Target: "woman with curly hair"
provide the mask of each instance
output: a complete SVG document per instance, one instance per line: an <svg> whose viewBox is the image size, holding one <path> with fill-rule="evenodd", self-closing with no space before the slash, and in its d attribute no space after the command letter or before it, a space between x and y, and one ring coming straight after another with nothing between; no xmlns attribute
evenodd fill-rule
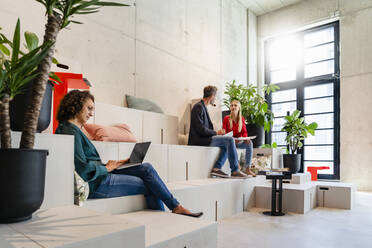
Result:
<svg viewBox="0 0 372 248"><path fill-rule="evenodd" d="M60 104L57 116L59 123L56 133L74 135L75 142L74 155L75 170L84 181L88 182L90 191L89 198L106 198L141 194L145 195L147 206L150 209L160 210L164 211L163 202L174 213L195 217L199 217L204 213L192 213L181 205L172 195L156 171L150 163L144 163L138 166L128 168L120 170L114 170L129 160L127 159L117 161L113 160L109 160L106 164L102 163L99 155L94 146L82 131L84 124L93 116L94 108L94 96L87 91L72 90L62 100Z"/></svg>

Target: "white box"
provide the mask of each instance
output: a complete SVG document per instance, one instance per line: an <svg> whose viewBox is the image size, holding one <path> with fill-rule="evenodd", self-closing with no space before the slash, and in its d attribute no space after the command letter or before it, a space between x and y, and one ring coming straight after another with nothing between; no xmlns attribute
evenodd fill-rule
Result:
<svg viewBox="0 0 372 248"><path fill-rule="evenodd" d="M323 207L333 208L348 209L352 209L355 201L355 195L356 187L352 184L347 183L331 182L318 182L317 189L317 200L318 206Z"/></svg>
<svg viewBox="0 0 372 248"><path fill-rule="evenodd" d="M306 183L311 181L311 174L308 172L304 173L300 173L292 174L291 184L301 184Z"/></svg>

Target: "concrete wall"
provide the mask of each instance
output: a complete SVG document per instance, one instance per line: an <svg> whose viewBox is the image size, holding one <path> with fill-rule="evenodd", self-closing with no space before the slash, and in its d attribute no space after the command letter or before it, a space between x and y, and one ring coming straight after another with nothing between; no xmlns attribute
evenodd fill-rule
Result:
<svg viewBox="0 0 372 248"><path fill-rule="evenodd" d="M372 102L371 96L372 92L372 0L306 0L297 4L258 17L258 34L260 55L259 60L259 82L263 80L263 62L262 43L265 38L297 30L339 16L340 24L340 40L341 78L340 82L341 94L341 152L341 181L357 183L358 190L372 191L372 168L371 164L372 158L372 117L370 109Z"/></svg>
<svg viewBox="0 0 372 248"><path fill-rule="evenodd" d="M208 84L216 84L222 94L225 81L235 79L245 83L247 79L247 9L237 0L114 0L131 4L130 8L121 8L105 7L97 14L77 16L76 20L82 21L84 25L72 25L69 30L62 31L58 37L56 57L63 63L68 64L73 72L83 73L93 85L93 91L98 101L123 106L125 93L148 98L158 103L164 110L166 114L182 116L190 100L201 97L203 87ZM45 20L43 6L35 1L23 0L3 0L0 9L0 23L6 33L10 35L14 28L17 16L21 18L23 31L28 30L38 33L42 37Z"/></svg>

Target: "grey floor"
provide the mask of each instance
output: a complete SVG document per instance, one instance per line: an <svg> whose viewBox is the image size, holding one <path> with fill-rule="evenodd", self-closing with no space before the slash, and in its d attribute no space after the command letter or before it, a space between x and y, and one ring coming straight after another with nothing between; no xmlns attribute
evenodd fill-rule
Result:
<svg viewBox="0 0 372 248"><path fill-rule="evenodd" d="M264 216L261 209L254 209L220 221L218 227L218 248L264 248L268 247L277 248L305 248L309 247L314 248L360 248L358 247L372 248L372 193L358 192L356 195L356 204L352 210L346 210L323 208L317 208L304 215L287 213L285 216L279 217Z"/></svg>

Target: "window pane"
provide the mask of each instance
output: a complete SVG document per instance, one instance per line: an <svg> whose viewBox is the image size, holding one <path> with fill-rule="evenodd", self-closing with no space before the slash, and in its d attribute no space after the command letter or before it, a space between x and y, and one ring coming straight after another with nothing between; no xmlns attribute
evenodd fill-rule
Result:
<svg viewBox="0 0 372 248"><path fill-rule="evenodd" d="M330 59L334 58L334 43L331 43L307 49L305 51L304 60L305 58L305 63L310 63L323 60Z"/></svg>
<svg viewBox="0 0 372 248"><path fill-rule="evenodd" d="M286 145L285 139L287 134L284 132L273 132L272 135L272 143L275 142L278 144L276 145Z"/></svg>
<svg viewBox="0 0 372 248"><path fill-rule="evenodd" d="M289 90L285 90L277 91L272 93L271 98L272 103L278 102L289 101L296 100L296 89L293 89Z"/></svg>
<svg viewBox="0 0 372 248"><path fill-rule="evenodd" d="M334 126L334 114L332 113L333 114L329 114L313 115L305 116L305 122L308 124L315 122L318 124L318 128L333 128Z"/></svg>
<svg viewBox="0 0 372 248"><path fill-rule="evenodd" d="M296 69L294 68L290 68L288 69L284 69L276 71L271 72L270 74L270 78L271 82L269 83L279 83L294 80L296 79Z"/></svg>
<svg viewBox="0 0 372 248"><path fill-rule="evenodd" d="M326 166L330 167L330 169L320 170L318 170L318 174L333 174L334 172L334 163L332 162L318 162L308 161L304 161L304 171L307 171L307 167L309 166L313 167L317 167Z"/></svg>
<svg viewBox="0 0 372 248"><path fill-rule="evenodd" d="M328 27L330 28L327 28L319 30L306 34L305 33L304 40L304 46L307 47L313 46L324 43L334 41L334 28L332 27Z"/></svg>
<svg viewBox="0 0 372 248"><path fill-rule="evenodd" d="M276 40L270 45L269 50L269 57L270 69L271 71L283 68L295 68L298 62L300 57L301 47L300 43L295 36L290 35L290 36L283 37Z"/></svg>
<svg viewBox="0 0 372 248"><path fill-rule="evenodd" d="M285 119L283 118L275 118L274 120L273 127L272 131L281 131L282 128L285 121Z"/></svg>
<svg viewBox="0 0 372 248"><path fill-rule="evenodd" d="M314 86L305 87L304 91L304 95L305 99L319 97L328 96L332 96L333 94L333 83L329 84L325 84Z"/></svg>
<svg viewBox="0 0 372 248"><path fill-rule="evenodd" d="M276 117L282 116L286 116L288 110L291 114L295 109L296 111L296 102L290 102L288 103L272 104L272 111Z"/></svg>
<svg viewBox="0 0 372 248"><path fill-rule="evenodd" d="M315 132L315 136L312 136L310 133L309 136L305 139L305 143L306 145L315 144L333 144L334 142L334 130L316 130Z"/></svg>
<svg viewBox="0 0 372 248"><path fill-rule="evenodd" d="M333 153L334 147L332 146L305 146L304 149L304 159L307 160L333 160Z"/></svg>
<svg viewBox="0 0 372 248"><path fill-rule="evenodd" d="M304 103L304 114L319 113L328 112L332 112L334 111L333 102L333 97L330 97L326 98L309 100L305 100Z"/></svg>
<svg viewBox="0 0 372 248"><path fill-rule="evenodd" d="M307 65L306 64L304 69L305 73L305 78L313 77L322 75L333 74L334 72L334 60L330 60L328 61L320 62L312 64Z"/></svg>

